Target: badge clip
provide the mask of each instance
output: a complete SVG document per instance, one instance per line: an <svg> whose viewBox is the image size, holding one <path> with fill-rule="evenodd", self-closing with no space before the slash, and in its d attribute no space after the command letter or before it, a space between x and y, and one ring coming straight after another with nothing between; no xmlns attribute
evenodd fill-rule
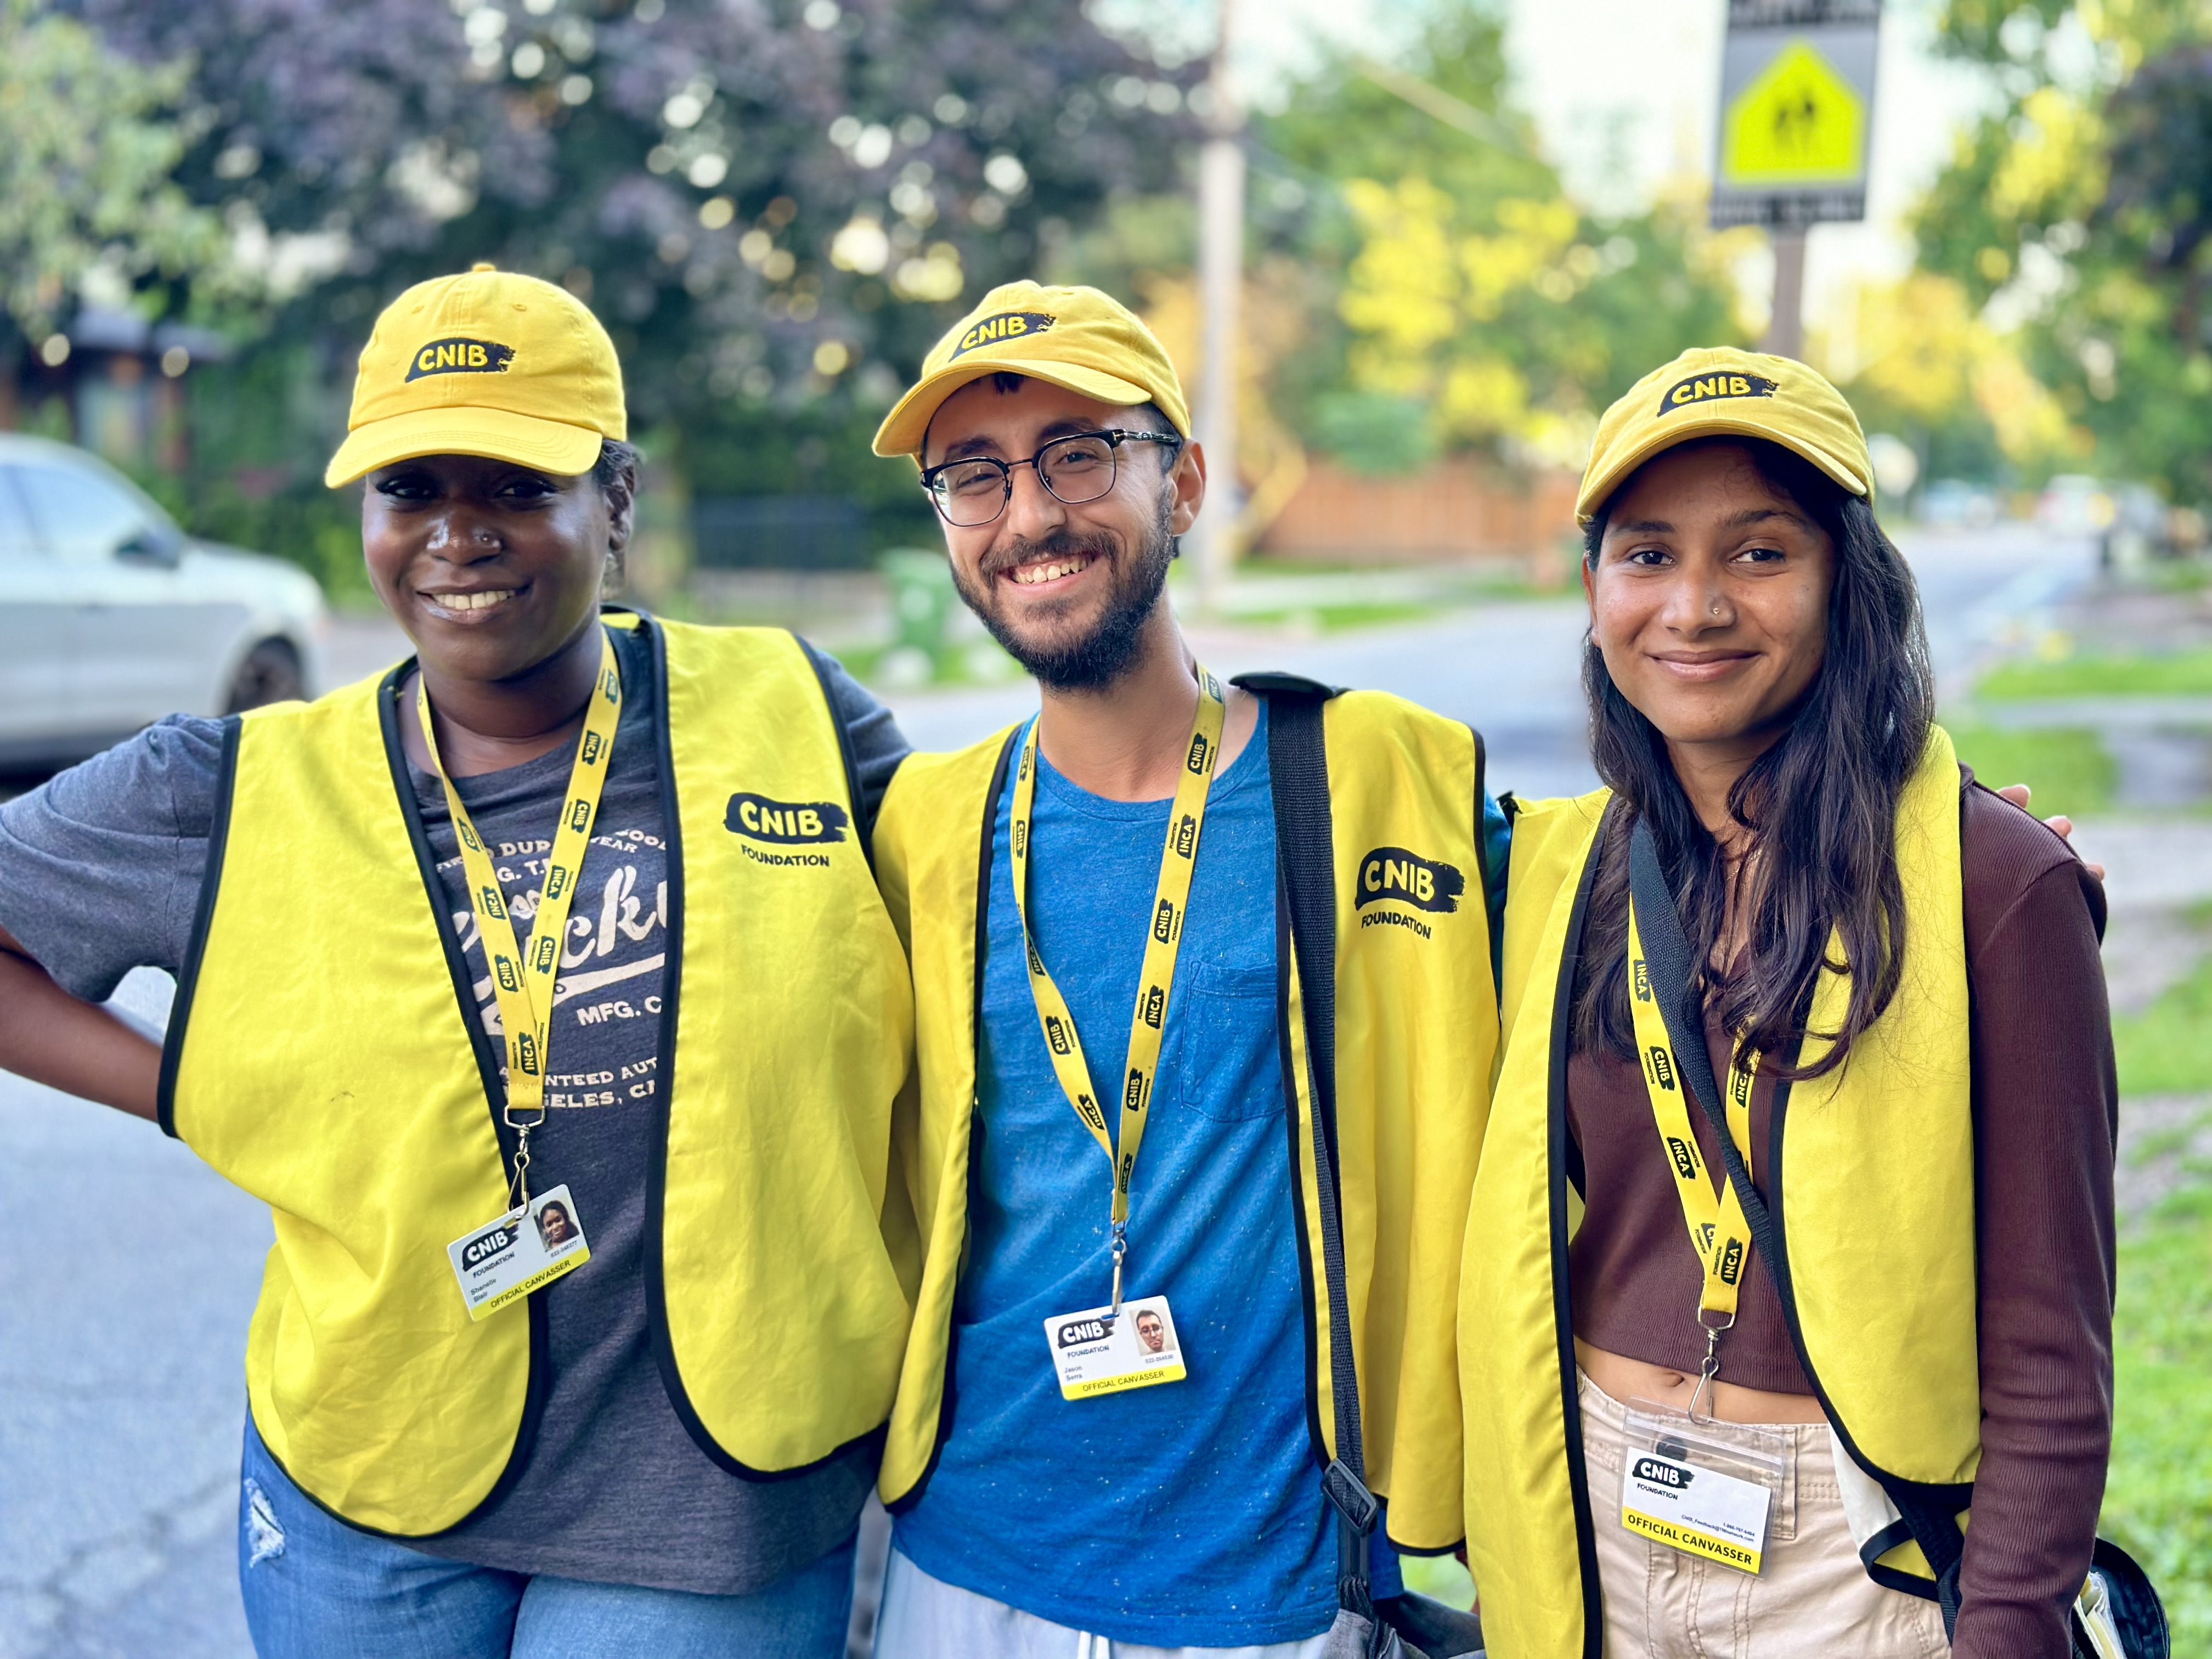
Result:
<svg viewBox="0 0 2212 1659"><path fill-rule="evenodd" d="M1116 1222L1113 1224L1111 1249L1113 1263L1112 1293L1110 1305L1104 1317L1109 1328L1120 1316L1122 1305L1123 1265L1127 1252L1126 1224Z"/></svg>

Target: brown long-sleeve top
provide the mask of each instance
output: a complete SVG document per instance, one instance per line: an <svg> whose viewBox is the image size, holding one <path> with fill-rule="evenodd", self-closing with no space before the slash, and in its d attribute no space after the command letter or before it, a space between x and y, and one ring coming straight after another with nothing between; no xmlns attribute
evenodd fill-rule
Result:
<svg viewBox="0 0 2212 1659"><path fill-rule="evenodd" d="M2111 1441L2116 1076L2099 944L2106 913L2102 889L2061 840L2039 822L1971 781L1962 793L1962 846L1976 1156L1982 1452L1965 1550L1954 1653L1960 1659L2065 1659L2070 1650L2067 1613L2087 1571ZM1571 1303L1576 1334L1600 1349L1694 1373L1705 1350L1692 1316L1703 1283L1636 1063L1585 1053L1569 1063L1567 1115L1583 1163L1588 1214L1570 1250ZM1746 1274L1736 1323L1721 1344L1722 1377L1749 1388L1810 1395L1768 1274ZM1766 1191L1773 1084L1759 1075L1752 1103L1753 1178ZM1717 1018L1707 1032L1716 1075L1725 1075L1730 1045ZM1720 1167L1717 1144L1702 1111L1690 1115L1711 1168Z"/></svg>

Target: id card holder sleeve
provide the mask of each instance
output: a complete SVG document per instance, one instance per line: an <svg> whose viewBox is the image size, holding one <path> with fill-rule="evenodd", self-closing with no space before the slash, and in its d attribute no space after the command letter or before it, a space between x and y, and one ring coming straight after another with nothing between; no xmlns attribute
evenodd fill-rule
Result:
<svg viewBox="0 0 2212 1659"><path fill-rule="evenodd" d="M1784 1498L1792 1463L1787 1437L1758 1425L1693 1420L1680 1410L1638 1400L1625 1407L1620 1524L1659 1544L1753 1575L1761 1571L1777 1502Z"/></svg>

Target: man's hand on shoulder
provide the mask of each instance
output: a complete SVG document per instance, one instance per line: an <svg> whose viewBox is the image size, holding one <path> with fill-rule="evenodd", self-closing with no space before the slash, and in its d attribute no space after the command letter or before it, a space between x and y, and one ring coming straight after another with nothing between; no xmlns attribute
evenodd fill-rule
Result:
<svg viewBox="0 0 2212 1659"><path fill-rule="evenodd" d="M2030 810L2032 789L2029 785L2020 783L1996 789L1993 793L2024 811ZM2070 817L2062 814L2042 820L2071 848L2074 826ZM2084 866L2101 882L2106 877L2106 867L2100 863L2084 860Z"/></svg>

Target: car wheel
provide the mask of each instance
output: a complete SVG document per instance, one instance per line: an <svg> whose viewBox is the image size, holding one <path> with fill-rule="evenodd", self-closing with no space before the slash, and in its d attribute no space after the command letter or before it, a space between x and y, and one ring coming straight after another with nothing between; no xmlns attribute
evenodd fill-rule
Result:
<svg viewBox="0 0 2212 1659"><path fill-rule="evenodd" d="M271 639L256 644L241 664L234 680L226 713L235 714L270 703L304 697L304 684L301 665L295 648L284 641Z"/></svg>

